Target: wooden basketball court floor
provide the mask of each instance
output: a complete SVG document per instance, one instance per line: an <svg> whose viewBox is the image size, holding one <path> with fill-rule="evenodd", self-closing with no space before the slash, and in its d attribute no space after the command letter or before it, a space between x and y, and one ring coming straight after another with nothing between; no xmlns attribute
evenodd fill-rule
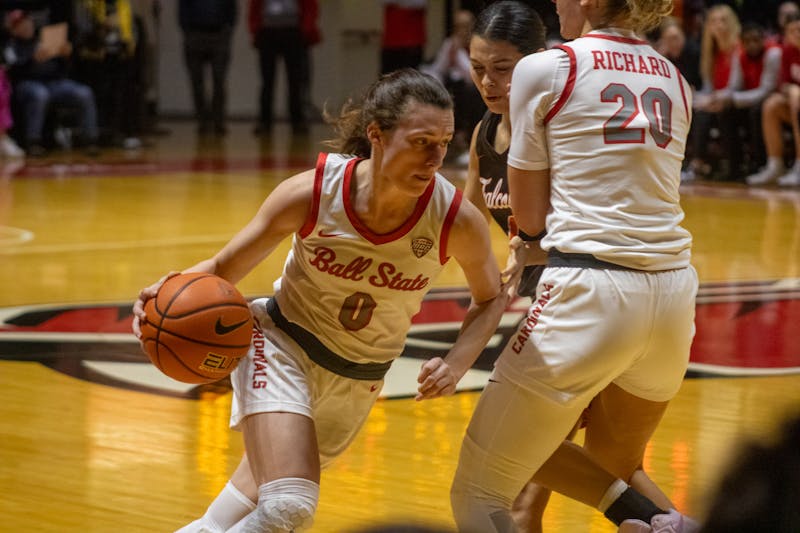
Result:
<svg viewBox="0 0 800 533"><path fill-rule="evenodd" d="M279 126L271 139L260 141L250 135L250 125L236 124L222 142L198 142L191 124L175 123L171 135L157 138L137 155L112 150L93 160L77 151L23 164L1 161L0 194L0 532L168 532L199 516L228 478L243 452L240 435L227 429L231 393L225 384L195 388L170 382L146 362L130 332L130 306L139 289L170 270L183 268L213 253L250 218L269 191L289 173L311 166L326 130L316 125L310 139L294 140ZM768 437L783 419L800 408L800 191L715 184L683 186L686 226L695 234L694 261L701 281L692 367L677 398L673 401L646 454L646 469L680 508L701 517L717 478L745 439ZM441 353L456 329L465 305L464 283L455 265L449 265L415 322L408 349L392 371L385 398L378 403L354 445L323 475L321 500L314 532L341 532L393 521L452 527L448 491L462 435L490 363L491 352L457 395L421 404L410 398L421 358ZM600 532L615 531L598 512L555 495L544 518L546 532ZM269 294L288 248L284 246L239 285L247 297ZM488 352L497 351L525 309L525 302L515 302ZM463 179L463 170L443 170L455 183ZM498 256L503 258L504 242L498 231L495 241Z"/></svg>

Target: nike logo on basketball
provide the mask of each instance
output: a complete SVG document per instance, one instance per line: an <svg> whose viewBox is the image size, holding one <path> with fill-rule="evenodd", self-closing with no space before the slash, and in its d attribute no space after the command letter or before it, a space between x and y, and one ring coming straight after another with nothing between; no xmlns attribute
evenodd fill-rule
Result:
<svg viewBox="0 0 800 533"><path fill-rule="evenodd" d="M343 235L343 233L341 232L337 232L329 233L322 231L324 230L319 230L317 234L320 237L326 238L331 237L337 237Z"/></svg>
<svg viewBox="0 0 800 533"><path fill-rule="evenodd" d="M215 324L214 330L217 335L225 335L237 329L242 326L248 322L248 320L246 320L233 324L227 326L222 323L220 318L218 318Z"/></svg>

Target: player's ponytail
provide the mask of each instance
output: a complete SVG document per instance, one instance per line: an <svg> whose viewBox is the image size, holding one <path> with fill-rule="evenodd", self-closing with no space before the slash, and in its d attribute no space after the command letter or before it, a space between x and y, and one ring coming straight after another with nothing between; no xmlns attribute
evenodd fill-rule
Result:
<svg viewBox="0 0 800 533"><path fill-rule="evenodd" d="M658 26L664 18L670 15L673 10L673 0L611 0L608 5L607 19L610 26L622 24L641 35Z"/></svg>
<svg viewBox="0 0 800 533"><path fill-rule="evenodd" d="M412 101L421 104L430 105L443 109L453 109L453 103L450 94L436 78L413 69L405 68L383 75L369 87L359 103L349 100L343 106L338 116L332 117L326 111L325 116L326 121L332 124L336 132L337 138L323 142L338 152L365 157L369 157L371 153L371 145L366 135L367 126L375 121L383 132L391 130L406 111L408 106Z"/></svg>

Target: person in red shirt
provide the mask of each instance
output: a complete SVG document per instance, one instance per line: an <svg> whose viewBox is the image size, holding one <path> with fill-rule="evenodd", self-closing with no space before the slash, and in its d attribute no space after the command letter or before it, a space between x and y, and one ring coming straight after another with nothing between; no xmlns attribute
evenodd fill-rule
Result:
<svg viewBox="0 0 800 533"><path fill-rule="evenodd" d="M714 115L704 110L709 101L712 92L727 87L733 59L739 54L741 26L738 17L729 5L719 4L708 9L701 42L700 71L702 82L702 88L694 97L694 106L697 111L693 116L691 135L691 158L687 168L682 177L684 181L707 177L711 174L712 168L709 162L708 143L711 128L714 122Z"/></svg>
<svg viewBox="0 0 800 533"><path fill-rule="evenodd" d="M774 183L783 186L800 186L800 123L798 117L800 110L800 14L793 14L788 17L785 25L779 90L768 97L764 104L762 112L762 125L767 154L767 164L762 170L747 177L746 181L750 185L762 185ZM784 164L784 152L783 129L784 124L790 124L792 129L796 158L791 168L787 173Z"/></svg>
<svg viewBox="0 0 800 533"><path fill-rule="evenodd" d="M427 37L426 28L426 16L427 0L383 0L383 33L381 47L381 73L384 74L402 68L417 68L422 62Z"/></svg>
<svg viewBox="0 0 800 533"><path fill-rule="evenodd" d="M742 178L744 155L748 158L748 167L758 164L763 165L765 157L760 124L762 103L778 86L781 64L781 48L767 42L765 31L760 25L753 23L746 23L742 32L742 45L731 64L730 77L727 86L723 89L714 91L706 101L696 108L715 114L719 123L720 141L729 166L726 175L727 180L738 181ZM742 136L745 141L745 151L741 147Z"/></svg>

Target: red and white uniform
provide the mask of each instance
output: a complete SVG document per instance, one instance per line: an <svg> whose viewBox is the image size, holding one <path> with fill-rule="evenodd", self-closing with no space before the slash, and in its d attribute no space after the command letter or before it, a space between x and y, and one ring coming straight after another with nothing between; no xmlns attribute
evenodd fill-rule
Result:
<svg viewBox="0 0 800 533"><path fill-rule="evenodd" d="M555 248L566 253L589 253L602 260L641 270L662 270L685 267L689 264L691 236L680 224L684 216L679 203L679 178L690 121L690 88L674 65L660 55L643 40L593 32L562 47L523 58L515 68L512 85L512 139L508 160L510 166L528 170L551 169L551 210L547 218L547 235L542 242L543 249Z"/></svg>
<svg viewBox="0 0 800 533"><path fill-rule="evenodd" d="M551 206L546 218L546 235L540 244L551 256L541 277L532 306L496 362L495 370L481 397L465 436L453 489L454 514L460 528L494 532L491 517L496 510L509 509L518 492L561 443L591 400L612 382L634 395L652 401L669 401L678 391L686 369L694 330L694 304L698 279L690 263L691 235L680 225L684 216L679 199L680 169L691 118L690 88L676 68L636 35L618 30L594 31L557 49L529 55L516 64L511 85L510 109L512 129L508 165L523 170L550 170Z"/></svg>
<svg viewBox="0 0 800 533"><path fill-rule="evenodd" d="M274 285L276 299L287 319L314 333L330 350L347 359L358 363L391 361L401 354L412 317L419 311L423 297L447 260L445 248L450 225L460 205L460 193L443 177L437 176L420 199L412 216L399 228L391 233L380 235L374 234L360 222L350 202L350 184L357 159L331 153L319 164L313 212L306 224L295 236L280 279Z"/></svg>
<svg viewBox="0 0 800 533"><path fill-rule="evenodd" d="M378 235L369 230L359 219L351 203L351 184L359 158L338 154L321 154L317 164L312 207L304 226L295 235L281 277L274 283L274 299L284 320L303 330L302 336L294 335L267 311L266 299L254 301L251 307L258 325L250 353L232 374L234 390L231 424L234 428L249 414L272 411L294 412L314 418L323 464L342 452L359 429L380 391L382 377L348 377L344 370L389 363L401 354L410 325L433 281L447 261L446 248L450 228L461 203L461 192L439 174L419 199L411 217L394 232Z"/></svg>

